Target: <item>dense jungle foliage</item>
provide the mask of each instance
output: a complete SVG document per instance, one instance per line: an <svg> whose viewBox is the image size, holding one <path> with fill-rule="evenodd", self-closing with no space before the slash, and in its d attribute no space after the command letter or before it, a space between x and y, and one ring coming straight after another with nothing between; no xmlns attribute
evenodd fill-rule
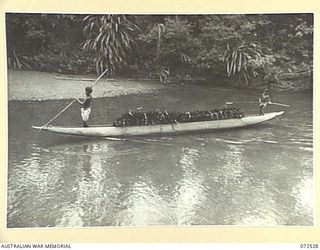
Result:
<svg viewBox="0 0 320 250"><path fill-rule="evenodd" d="M187 80L198 76L210 79L222 79L247 85L277 84L282 85L294 79L305 78L312 79L313 65L313 14L275 14L253 15L99 15L47 14L24 14L8 13L6 17L7 55L8 67L15 69L25 69L73 74L99 74L108 68L108 74L128 77L141 76L159 79L164 82Z"/></svg>

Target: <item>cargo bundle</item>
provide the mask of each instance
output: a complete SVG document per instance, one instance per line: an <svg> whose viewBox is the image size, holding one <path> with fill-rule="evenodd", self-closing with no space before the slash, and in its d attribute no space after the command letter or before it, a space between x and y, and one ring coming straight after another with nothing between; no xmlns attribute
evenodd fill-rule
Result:
<svg viewBox="0 0 320 250"><path fill-rule="evenodd" d="M157 125L160 124L172 124L194 122L207 121L216 120L231 119L240 118L244 117L244 113L240 112L238 108L224 108L222 109L216 109L207 111L203 111L181 112L175 112L155 110L153 111L134 111L130 110L123 115L112 124L116 127L135 126Z"/></svg>

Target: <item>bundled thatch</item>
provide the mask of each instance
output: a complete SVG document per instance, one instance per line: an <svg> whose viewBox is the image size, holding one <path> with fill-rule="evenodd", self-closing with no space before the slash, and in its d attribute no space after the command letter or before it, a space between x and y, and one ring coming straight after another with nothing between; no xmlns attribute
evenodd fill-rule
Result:
<svg viewBox="0 0 320 250"><path fill-rule="evenodd" d="M194 122L215 120L240 118L245 115L236 108L225 108L223 109L218 109L207 111L178 112L161 111L159 110L144 112L146 111L129 111L116 120L113 125L117 127L132 126L152 125L161 124L170 124L179 123Z"/></svg>

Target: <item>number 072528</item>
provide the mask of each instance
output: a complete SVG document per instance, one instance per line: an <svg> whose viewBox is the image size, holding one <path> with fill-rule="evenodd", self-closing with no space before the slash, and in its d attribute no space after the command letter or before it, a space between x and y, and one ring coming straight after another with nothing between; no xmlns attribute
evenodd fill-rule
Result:
<svg viewBox="0 0 320 250"><path fill-rule="evenodd" d="M303 249L318 249L319 248L319 244L300 244L300 248Z"/></svg>

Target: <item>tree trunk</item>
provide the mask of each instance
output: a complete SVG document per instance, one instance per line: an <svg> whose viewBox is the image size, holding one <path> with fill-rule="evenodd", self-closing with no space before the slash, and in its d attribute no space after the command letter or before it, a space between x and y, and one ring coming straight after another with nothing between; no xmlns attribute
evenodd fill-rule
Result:
<svg viewBox="0 0 320 250"><path fill-rule="evenodd" d="M161 42L161 35L162 35L161 33L163 28L163 24L158 24L158 36L157 51L157 59L156 57L157 65L157 73L159 73L160 69L160 58Z"/></svg>

